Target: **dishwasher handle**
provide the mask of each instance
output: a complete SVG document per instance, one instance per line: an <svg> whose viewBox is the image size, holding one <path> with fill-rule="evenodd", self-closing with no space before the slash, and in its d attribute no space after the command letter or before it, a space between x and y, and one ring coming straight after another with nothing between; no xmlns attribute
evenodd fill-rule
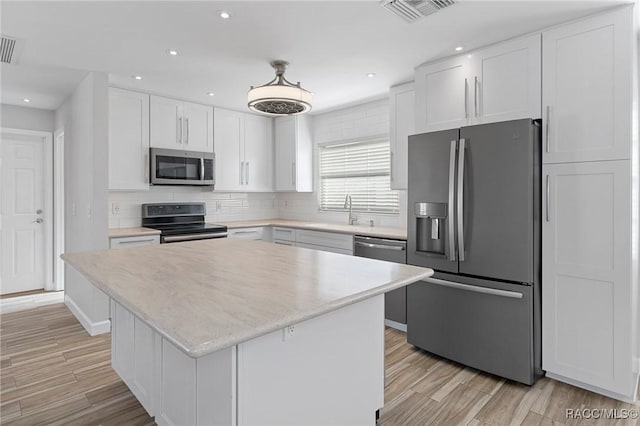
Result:
<svg viewBox="0 0 640 426"><path fill-rule="evenodd" d="M405 251L405 246L395 245L378 244L372 243L368 243L357 241L355 243L356 246L361 246L371 248L390 250L399 251Z"/></svg>

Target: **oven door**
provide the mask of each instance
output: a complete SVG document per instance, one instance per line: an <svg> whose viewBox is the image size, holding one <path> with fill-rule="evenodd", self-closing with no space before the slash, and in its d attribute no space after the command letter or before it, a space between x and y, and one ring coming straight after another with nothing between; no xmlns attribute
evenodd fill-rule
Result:
<svg viewBox="0 0 640 426"><path fill-rule="evenodd" d="M209 186L214 184L214 153L208 153L152 148L150 149L151 173L151 183L155 185L190 185Z"/></svg>

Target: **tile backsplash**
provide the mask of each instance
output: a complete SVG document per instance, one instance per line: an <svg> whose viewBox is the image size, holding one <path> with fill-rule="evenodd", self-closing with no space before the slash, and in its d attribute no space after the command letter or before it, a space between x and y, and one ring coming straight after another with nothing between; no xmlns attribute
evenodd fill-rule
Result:
<svg viewBox="0 0 640 426"><path fill-rule="evenodd" d="M278 217L278 205L276 193L220 193L196 187L166 187L152 186L149 191L141 192L109 192L109 228L121 228L141 226L141 204L161 202L205 202L207 207L206 221L210 223L238 220L266 219Z"/></svg>

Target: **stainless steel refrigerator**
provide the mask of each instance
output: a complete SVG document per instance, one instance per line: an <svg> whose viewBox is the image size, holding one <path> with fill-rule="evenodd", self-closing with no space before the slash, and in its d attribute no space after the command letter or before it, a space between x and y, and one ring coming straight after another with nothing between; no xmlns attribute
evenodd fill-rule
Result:
<svg viewBox="0 0 640 426"><path fill-rule="evenodd" d="M487 124L409 136L408 237L407 264L433 268L436 272L432 278L410 285L407 289L407 336L409 343L427 351L478 369L527 384L533 384L541 374L540 310L540 238L541 195L540 180L540 126L538 121L525 119Z"/></svg>

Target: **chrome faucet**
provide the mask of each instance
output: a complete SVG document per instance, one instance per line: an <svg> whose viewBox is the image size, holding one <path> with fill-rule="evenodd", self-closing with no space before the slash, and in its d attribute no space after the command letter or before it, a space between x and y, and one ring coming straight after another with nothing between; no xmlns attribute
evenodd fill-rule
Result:
<svg viewBox="0 0 640 426"><path fill-rule="evenodd" d="M352 225L357 221L357 217L352 215L352 198L350 194L347 194L345 198L344 208L347 209L348 207L348 225Z"/></svg>

